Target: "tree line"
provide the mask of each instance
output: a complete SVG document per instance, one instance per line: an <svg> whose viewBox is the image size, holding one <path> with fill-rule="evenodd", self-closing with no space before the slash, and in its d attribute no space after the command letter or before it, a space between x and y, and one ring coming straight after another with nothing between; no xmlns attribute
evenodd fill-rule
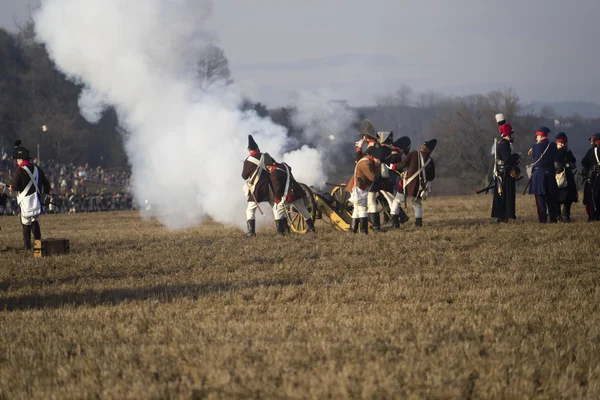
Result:
<svg viewBox="0 0 600 400"><path fill-rule="evenodd" d="M408 85L401 85L396 91L376 97L376 106L354 108L356 116L355 128L363 118L370 118L379 130L393 130L396 137L407 135L413 140L413 149L417 148L423 140L435 137L439 141L436 157L440 177L470 182L473 186L483 184L492 161L491 146L497 134L494 115L503 112L516 131L515 150L525 155L533 142L536 126L548 125L555 132L566 131L570 138L570 144L575 153L583 153L587 145L585 138L600 130L600 120L577 116L559 119L547 107L535 113L532 106L523 105L516 93L511 89L458 97L449 97L433 92L414 93ZM129 168L115 112L109 108L97 124L90 124L80 114L77 103L81 85L70 81L54 67L43 45L35 41L33 21L29 21L14 34L0 28L0 143L10 154L14 140L21 139L33 153L39 144L42 160L52 159L64 163L99 165L105 168ZM198 57L197 69L199 82L209 84L217 79L230 83L232 79L228 61L223 49L210 44ZM302 129L293 125L294 108L285 106L269 109L262 103L247 99L239 107L255 110L258 115L269 118L287 128L293 138L302 138ZM336 171L327 171L341 178L345 170L351 170L353 148L348 148L348 157L340 157ZM343 143L348 147L357 139L347 132L323 132L323 135L351 135ZM41 126L49 127L45 132Z"/></svg>

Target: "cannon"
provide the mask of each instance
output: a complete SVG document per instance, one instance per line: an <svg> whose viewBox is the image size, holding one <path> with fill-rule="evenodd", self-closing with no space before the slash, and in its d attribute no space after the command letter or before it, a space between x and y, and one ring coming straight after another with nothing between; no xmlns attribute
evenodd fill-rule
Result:
<svg viewBox="0 0 600 400"><path fill-rule="evenodd" d="M345 231L349 231L352 218L353 205L348 200L350 195L345 191L346 183L336 184L325 182L323 184L334 188L328 193L302 183L300 185L306 193L305 200L305 204L313 219L314 220L321 219L328 222L336 228ZM290 229L294 232L302 234L307 232L308 228L303 217L297 211L292 204L288 204L286 209L289 219ZM384 224L390 220L390 211L389 206L382 194L379 194L377 200L381 223Z"/></svg>

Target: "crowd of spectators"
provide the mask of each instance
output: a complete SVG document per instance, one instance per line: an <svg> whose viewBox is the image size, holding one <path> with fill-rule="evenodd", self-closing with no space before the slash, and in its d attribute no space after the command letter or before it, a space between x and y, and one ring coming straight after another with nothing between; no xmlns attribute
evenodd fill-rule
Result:
<svg viewBox="0 0 600 400"><path fill-rule="evenodd" d="M51 203L45 211L49 213L68 213L106 211L128 210L136 207L130 192L131 175L129 171L115 169L110 171L99 166L94 168L87 165L62 164L51 160L39 163L34 158L33 162L40 165L50 183L52 192ZM15 168L15 162L3 151L0 160L0 182L10 185ZM4 204L0 204L0 215L11 215L19 213L14 196L5 200ZM1 193L4 188L0 188Z"/></svg>

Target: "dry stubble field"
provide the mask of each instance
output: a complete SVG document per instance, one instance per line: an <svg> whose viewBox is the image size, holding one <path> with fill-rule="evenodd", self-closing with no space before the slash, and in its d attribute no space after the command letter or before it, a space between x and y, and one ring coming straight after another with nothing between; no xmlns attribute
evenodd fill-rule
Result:
<svg viewBox="0 0 600 400"><path fill-rule="evenodd" d="M364 237L336 231L322 222L317 223L318 235L273 238L274 226L263 226L254 240L240 239L241 231L212 223L180 232L168 232L155 222L141 220L135 212L44 216L41 224L45 236L71 238L72 255L41 259L13 250L21 244L17 217L0 217L0 399L41 398L529 398L600 398L600 281L598 251L600 225L585 223L581 204L576 204L574 224L542 225L535 223L533 197L518 195L518 222L505 225L494 224L489 217L491 197L433 198L424 204L425 226L419 231L411 224L397 231Z"/></svg>

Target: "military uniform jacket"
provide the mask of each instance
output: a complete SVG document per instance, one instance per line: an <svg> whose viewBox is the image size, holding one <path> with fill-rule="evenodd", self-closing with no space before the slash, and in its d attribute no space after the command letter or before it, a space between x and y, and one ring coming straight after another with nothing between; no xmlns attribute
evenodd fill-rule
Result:
<svg viewBox="0 0 600 400"><path fill-rule="evenodd" d="M511 152L510 140L502 139L497 143L496 152L496 171L498 175L495 179L495 183L493 195L492 210L492 218L516 219L516 180L510 175L510 171L517 168L518 155Z"/></svg>
<svg viewBox="0 0 600 400"><path fill-rule="evenodd" d="M576 160L572 152L565 147L557 149L555 162L556 172L559 173L566 171L567 187L558 189L558 203L570 203L578 201L578 195L575 178L573 172L576 167Z"/></svg>
<svg viewBox="0 0 600 400"><path fill-rule="evenodd" d="M365 154L366 161L359 160L355 167L355 172L345 188L347 192L351 193L353 188L355 184L354 179L355 174L358 182L358 187L363 190L368 190L372 185L379 177L380 170L370 158L366 158L369 156Z"/></svg>
<svg viewBox="0 0 600 400"><path fill-rule="evenodd" d="M597 159L596 154L600 160L600 148L596 147L592 147L588 151L581 162L583 169L588 171L587 175L587 179L584 186L584 193L583 204L592 204L596 203L596 205L600 204L600 164Z"/></svg>
<svg viewBox="0 0 600 400"><path fill-rule="evenodd" d="M556 171L554 165L557 150L556 143L547 141L547 139L533 145L532 152L533 159L536 163L533 168L529 193L536 195L549 195L554 196L557 194L558 190L555 177Z"/></svg>
<svg viewBox="0 0 600 400"><path fill-rule="evenodd" d="M420 151L412 151L401 161L393 165L392 169L396 171L400 171L406 168L406 180L410 179L419 169L419 155ZM405 189L405 195L411 197L416 197L418 194L422 172L418 176L410 182ZM434 160L433 158L425 168L425 174L428 181L433 181L435 178L435 169ZM423 155L423 160L425 164L430 158L430 153L426 152L421 152Z"/></svg>
<svg viewBox="0 0 600 400"><path fill-rule="evenodd" d="M271 184L268 170L264 169L259 172L259 176L253 192L255 197L253 200L252 195L249 195L247 201L252 202L256 200L256 202L264 202L269 200L269 193L271 189ZM249 160L251 157L258 161L263 154L259 152L252 152L244 162L243 166L242 177L243 179L247 180L251 178L258 167L258 166Z"/></svg>
<svg viewBox="0 0 600 400"><path fill-rule="evenodd" d="M25 189L31 180L30 175L22 168L24 167L19 167L14 175L13 180L11 184L12 190L16 191L21 192ZM38 169L38 175L39 173L38 182L39 188L42 193L50 193L50 184L43 172L40 168L31 163L26 166L33 174L34 168ZM36 189L33 184L26 195L30 195L34 193Z"/></svg>
<svg viewBox="0 0 600 400"><path fill-rule="evenodd" d="M301 199L306 195L303 189L300 185L294 178L291 172L291 167L284 163L277 163L270 173L270 180L272 184L275 199L277 202L287 199L283 196L286 196L285 190L288 179L288 174L285 167L287 166L289 171L289 177L290 181L287 196L291 202Z"/></svg>

